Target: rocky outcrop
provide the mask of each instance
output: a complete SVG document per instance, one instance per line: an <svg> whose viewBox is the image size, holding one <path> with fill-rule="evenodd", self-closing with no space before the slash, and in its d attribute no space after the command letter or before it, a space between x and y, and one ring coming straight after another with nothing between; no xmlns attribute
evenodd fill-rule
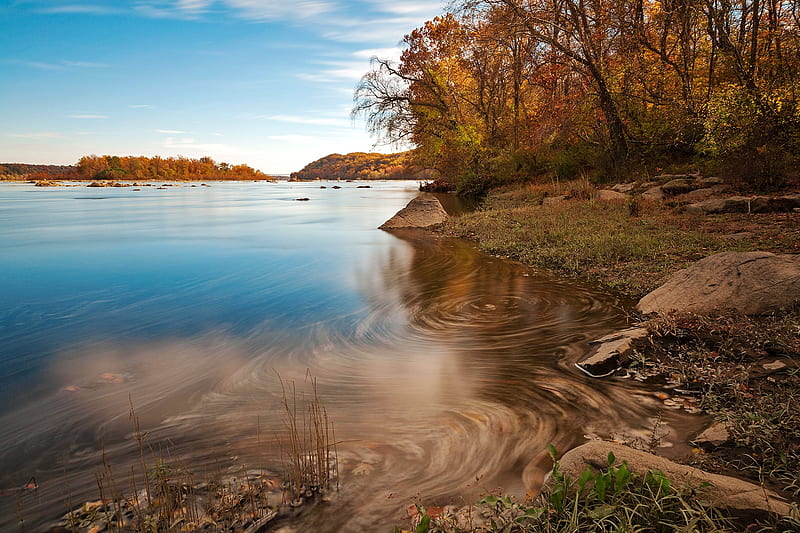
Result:
<svg viewBox="0 0 800 533"><path fill-rule="evenodd" d="M687 193L700 187L698 181L693 177L689 178L679 178L673 179L662 185L661 188L664 193L671 196Z"/></svg>
<svg viewBox="0 0 800 533"><path fill-rule="evenodd" d="M673 274L665 284L643 297L637 305L637 310L645 314L654 313L664 314L672 311L701 313L716 310L734 309L745 314L760 314L776 309L789 307L800 299L800 256L790 255L778 255L766 252L724 252L709 256L684 269Z"/></svg>
<svg viewBox="0 0 800 533"><path fill-rule="evenodd" d="M790 505L775 493L757 485L734 478L710 473L693 467L682 465L661 457L614 443L595 441L580 446L566 453L560 460L560 472L575 482L587 467L601 469L608 465L609 452L614 454L616 464L626 463L630 471L642 475L650 471L660 471L675 485L702 489L704 498L717 507L737 511L760 511L786 516L792 512Z"/></svg>
<svg viewBox="0 0 800 533"><path fill-rule="evenodd" d="M693 214L742 213L762 213L791 212L795 209L800 207L800 194L793 194L778 197L758 196L753 197L735 196L709 200L692 204L686 207L687 212Z"/></svg>
<svg viewBox="0 0 800 533"><path fill-rule="evenodd" d="M420 194L409 202L406 207L399 211L396 215L380 226L380 229L423 228L435 225L443 222L447 218L447 214L438 199L434 196L426 194Z"/></svg>
<svg viewBox="0 0 800 533"><path fill-rule="evenodd" d="M635 327L610 334L591 342L594 347L591 353L581 361L574 365L588 376L597 378L606 377L614 373L631 352L633 348L633 341L647 336L649 331L645 328Z"/></svg>

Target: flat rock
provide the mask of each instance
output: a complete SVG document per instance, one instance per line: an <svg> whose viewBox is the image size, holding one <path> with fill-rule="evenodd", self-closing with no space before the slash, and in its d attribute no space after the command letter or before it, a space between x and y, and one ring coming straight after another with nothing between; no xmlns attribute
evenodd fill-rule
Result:
<svg viewBox="0 0 800 533"><path fill-rule="evenodd" d="M662 191L666 194L672 196L686 193L698 188L698 184L694 177L679 177L671 180L661 186Z"/></svg>
<svg viewBox="0 0 800 533"><path fill-rule="evenodd" d="M542 201L542 205L545 206L557 204L565 201L568 197L564 195L559 195L561 196L544 197Z"/></svg>
<svg viewBox="0 0 800 533"><path fill-rule="evenodd" d="M718 186L724 184L724 179L717 177L705 177L707 178L702 178L698 180L701 186L706 187L711 187Z"/></svg>
<svg viewBox="0 0 800 533"><path fill-rule="evenodd" d="M792 514L792 508L787 502L775 493L757 485L738 479L706 472L697 468L679 464L664 458L618 444L598 441L592 441L567 452L560 460L560 471L574 482L586 468L602 469L607 466L609 451L615 455L617 465L625 461L630 471L642 475L650 471L660 471L676 485L698 488L705 483L711 484L703 489L703 494L715 507L739 511L761 511L786 516Z"/></svg>
<svg viewBox="0 0 800 533"><path fill-rule="evenodd" d="M630 182L628 183L619 183L614 185L611 190L622 193L628 193L632 191L636 186L636 182Z"/></svg>
<svg viewBox="0 0 800 533"><path fill-rule="evenodd" d="M800 207L800 193L776 197L760 196L752 197L734 196L726 198L708 200L687 206L686 211L693 214L742 213L764 213L791 212L795 209Z"/></svg>
<svg viewBox="0 0 800 533"><path fill-rule="evenodd" d="M655 201L659 201L664 200L665 196L664 192L660 186L655 186L648 189L642 193L641 197L645 200Z"/></svg>
<svg viewBox="0 0 800 533"><path fill-rule="evenodd" d="M628 195L613 190L607 189L602 189L594 192L592 196L593 200L600 201L619 201L627 199Z"/></svg>
<svg viewBox="0 0 800 533"><path fill-rule="evenodd" d="M730 436L728 426L723 422L716 422L710 426L699 434L691 441L695 444L702 446L718 447L730 440Z"/></svg>
<svg viewBox="0 0 800 533"><path fill-rule="evenodd" d="M724 252L709 256L672 275L665 284L643 297L637 305L637 310L645 314L654 313L665 314L672 311L701 313L716 310L734 309L745 314L760 314L776 309L789 307L800 299L800 255L778 255L767 252Z"/></svg>
<svg viewBox="0 0 800 533"><path fill-rule="evenodd" d="M384 224L380 226L380 229L423 228L445 222L447 215L439 200L435 196L422 193L408 203L406 207L401 210Z"/></svg>
<svg viewBox="0 0 800 533"><path fill-rule="evenodd" d="M717 191L711 188L701 188L679 195L676 199L687 203L691 202L693 203L708 200L712 195L717 195Z"/></svg>
<svg viewBox="0 0 800 533"><path fill-rule="evenodd" d="M619 368L620 364L630 353L633 347L633 341L648 336L647 328L635 327L619 331L605 336L591 342L595 347L589 355L575 365L579 369L591 377L599 378L611 375Z"/></svg>

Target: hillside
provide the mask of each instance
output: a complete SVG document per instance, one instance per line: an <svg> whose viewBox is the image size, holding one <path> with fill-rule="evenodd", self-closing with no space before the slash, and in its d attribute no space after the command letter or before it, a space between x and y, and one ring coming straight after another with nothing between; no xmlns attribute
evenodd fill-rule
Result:
<svg viewBox="0 0 800 533"><path fill-rule="evenodd" d="M26 179L30 176L36 175L45 179L64 179L75 171L75 166L13 163L0 163L0 180L13 180Z"/></svg>
<svg viewBox="0 0 800 533"><path fill-rule="evenodd" d="M409 152L390 154L356 152L344 155L340 154L331 154L307 165L301 170L290 175L291 180L301 181L321 179L350 179L367 180L390 179L429 179L430 171L419 168L412 163Z"/></svg>

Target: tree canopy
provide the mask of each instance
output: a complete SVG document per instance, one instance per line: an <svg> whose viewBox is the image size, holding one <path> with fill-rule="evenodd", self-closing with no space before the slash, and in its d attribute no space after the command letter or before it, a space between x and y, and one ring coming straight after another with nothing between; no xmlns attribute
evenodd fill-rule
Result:
<svg viewBox="0 0 800 533"><path fill-rule="evenodd" d="M453 12L436 18L405 36L399 63L377 58L356 88L354 114L366 117L368 127L381 141L414 144L418 164L436 169L443 177L459 181L462 192L479 192L498 180L547 172L558 176L589 172L601 178L620 178L628 173L676 163L702 165L737 174L755 187L770 188L792 172L800 155L800 108L798 102L800 67L800 3L769 0L459 0L452 4Z"/></svg>

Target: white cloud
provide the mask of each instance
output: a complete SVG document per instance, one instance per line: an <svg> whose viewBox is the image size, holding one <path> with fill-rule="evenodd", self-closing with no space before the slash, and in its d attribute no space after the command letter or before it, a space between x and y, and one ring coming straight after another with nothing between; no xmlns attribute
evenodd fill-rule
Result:
<svg viewBox="0 0 800 533"><path fill-rule="evenodd" d="M253 119L274 121L288 123L307 125L332 126L345 126L347 121L341 118L333 117L326 117L315 114L314 116L277 115L260 115L252 117Z"/></svg>
<svg viewBox="0 0 800 533"><path fill-rule="evenodd" d="M327 13L335 11L336 7L335 2L314 0L297 0L293 1L279 0L224 0L227 5L234 9L239 11L239 16L246 19L262 21L269 20L301 20L314 18Z"/></svg>
<svg viewBox="0 0 800 533"><path fill-rule="evenodd" d="M70 67L83 68L106 68L110 67L110 65L102 63L89 62L83 61L63 61L62 63L66 66Z"/></svg>
<svg viewBox="0 0 800 533"><path fill-rule="evenodd" d="M78 119L99 120L103 120L111 117L105 115L91 114L76 114L74 115L68 115L68 118Z"/></svg>
<svg viewBox="0 0 800 533"><path fill-rule="evenodd" d="M218 143L202 143L193 138L178 138L168 137L161 145L166 149L184 155L209 155L213 157L228 157L241 154L241 150L237 147Z"/></svg>
<svg viewBox="0 0 800 533"><path fill-rule="evenodd" d="M157 129L156 132L158 133L174 135L179 135L186 134L189 132L179 130L175 130Z"/></svg>
<svg viewBox="0 0 800 533"><path fill-rule="evenodd" d="M371 59L374 57L385 59L398 59L402 53L403 49L399 47L392 47L390 48L380 48L360 50L353 52L352 56L363 59Z"/></svg>
<svg viewBox="0 0 800 533"><path fill-rule="evenodd" d="M109 6L102 6L94 4L62 4L64 5L48 6L40 8L36 11L46 14L86 14L103 15L118 14L124 11L124 10L117 8L113 8Z"/></svg>
<svg viewBox="0 0 800 533"><path fill-rule="evenodd" d="M148 104L131 104L127 106L129 107L127 108L138 109L155 109L156 106Z"/></svg>
<svg viewBox="0 0 800 533"><path fill-rule="evenodd" d="M62 138L62 134L55 132L36 132L34 133L15 133L7 134L11 137L30 139L45 139Z"/></svg>
<svg viewBox="0 0 800 533"><path fill-rule="evenodd" d="M297 134L289 134L285 135L276 135L267 137L271 140L292 143L301 144L305 144L318 143L321 139L317 137L310 136Z"/></svg>

